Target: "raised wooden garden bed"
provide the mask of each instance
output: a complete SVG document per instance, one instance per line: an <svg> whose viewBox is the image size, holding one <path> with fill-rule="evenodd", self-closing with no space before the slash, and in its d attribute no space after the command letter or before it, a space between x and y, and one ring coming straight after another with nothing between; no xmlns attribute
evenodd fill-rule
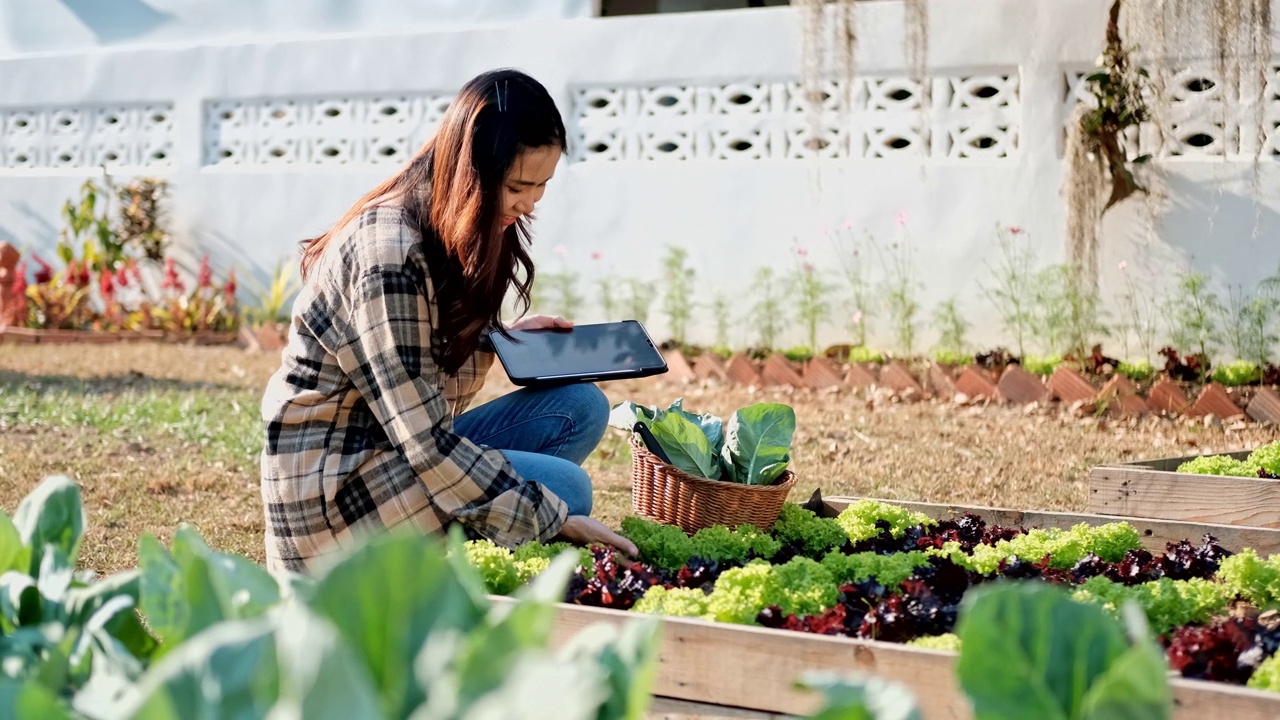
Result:
<svg viewBox="0 0 1280 720"><path fill-rule="evenodd" d="M1088 512L1102 515L1113 515L1264 528L1280 528L1280 480L1181 473L1176 472L1177 466L1198 456L1188 456L1099 466L1090 471ZM1249 455L1249 451L1221 454L1241 460Z"/></svg>
<svg viewBox="0 0 1280 720"><path fill-rule="evenodd" d="M806 715L815 712L821 702L818 694L794 688L793 682L808 671L864 672L906 684L914 693L926 720L968 720L974 716L955 675L956 654L896 644L663 616L652 718L762 718L774 715ZM1251 546L1261 553L1280 552L1280 530L1135 518L905 502L895 504L940 520L971 513L995 524L1066 528L1082 523L1094 525L1123 520L1132 523L1149 549L1162 550L1167 542L1213 534L1229 551ZM1178 720L1218 717L1246 720L1280 718L1280 695L1224 684L1173 678L1172 682ZM559 605L553 643L559 646L587 626L599 622L625 623L638 617L634 613L568 604ZM826 498L823 514L833 517L858 498Z"/></svg>
<svg viewBox="0 0 1280 720"><path fill-rule="evenodd" d="M105 332L74 330L15 328L2 328L0 332L0 344L41 344L45 345L88 344L95 345L140 342L158 342L203 345L220 345L233 344L238 341L238 333L234 331L221 332L167 333L157 330Z"/></svg>

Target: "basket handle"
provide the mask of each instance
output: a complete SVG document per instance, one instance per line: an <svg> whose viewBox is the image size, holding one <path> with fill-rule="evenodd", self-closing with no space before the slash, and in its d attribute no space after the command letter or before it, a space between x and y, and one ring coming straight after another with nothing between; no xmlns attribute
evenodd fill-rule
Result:
<svg viewBox="0 0 1280 720"><path fill-rule="evenodd" d="M642 442L646 448L660 460L667 465L672 465L671 461L655 437L643 421L637 421L633 427L633 431L640 436Z"/></svg>

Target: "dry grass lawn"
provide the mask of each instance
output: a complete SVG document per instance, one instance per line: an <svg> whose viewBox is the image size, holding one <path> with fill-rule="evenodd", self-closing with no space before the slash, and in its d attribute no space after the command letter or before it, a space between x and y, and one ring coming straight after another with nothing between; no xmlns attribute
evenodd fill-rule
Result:
<svg viewBox="0 0 1280 720"><path fill-rule="evenodd" d="M88 347L0 345L0 508L11 514L23 496L45 476L64 473L82 484L90 525L82 555L83 566L109 572L133 566L139 535L151 532L167 543L180 522L195 525L213 547L262 560L263 519L257 484L260 441L258 399L279 358L228 348L140 345ZM683 394L688 409L727 416L740 406L769 398L793 404L799 419L793 464L801 479L792 497L800 500L820 486L824 493L1039 509L1080 509L1085 506L1088 468L1099 463L1250 448L1280 437L1274 427L1225 427L1151 418L1136 423L1062 417L1055 409L1028 414L1021 408L879 403L851 394L673 385L660 379L604 385L611 399L665 405ZM612 430L588 464L596 483L598 516L615 525L630 509L629 453L621 435ZM498 368L480 401L512 389Z"/></svg>

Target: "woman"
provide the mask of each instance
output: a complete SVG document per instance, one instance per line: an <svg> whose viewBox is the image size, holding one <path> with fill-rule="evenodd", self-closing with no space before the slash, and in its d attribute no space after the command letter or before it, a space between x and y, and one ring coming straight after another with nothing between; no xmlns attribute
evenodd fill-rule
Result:
<svg viewBox="0 0 1280 720"><path fill-rule="evenodd" d="M326 234L305 243L301 263L304 285L296 301L282 366L269 382L261 407L267 433L262 463L268 569L303 571L362 536L405 524L433 534L457 522L474 534L508 547L530 540L607 544L635 556L635 546L590 517L591 481L580 465L598 443L606 427L609 403L593 384L538 391L523 389L465 413L494 361L486 331L571 326L565 319L534 315L504 327L500 319L503 300L512 287L527 311L534 271L527 249L530 217L566 147L566 130L552 98L536 80L512 70L481 74L463 87L435 134L405 168L360 199Z"/></svg>

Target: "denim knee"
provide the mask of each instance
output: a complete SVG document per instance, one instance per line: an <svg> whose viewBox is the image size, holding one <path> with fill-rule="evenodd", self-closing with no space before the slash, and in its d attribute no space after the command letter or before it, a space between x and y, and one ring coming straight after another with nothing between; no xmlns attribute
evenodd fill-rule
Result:
<svg viewBox="0 0 1280 720"><path fill-rule="evenodd" d="M561 483L562 498L568 506L570 515L590 516L593 508L593 486L589 474L579 466L567 472Z"/></svg>

